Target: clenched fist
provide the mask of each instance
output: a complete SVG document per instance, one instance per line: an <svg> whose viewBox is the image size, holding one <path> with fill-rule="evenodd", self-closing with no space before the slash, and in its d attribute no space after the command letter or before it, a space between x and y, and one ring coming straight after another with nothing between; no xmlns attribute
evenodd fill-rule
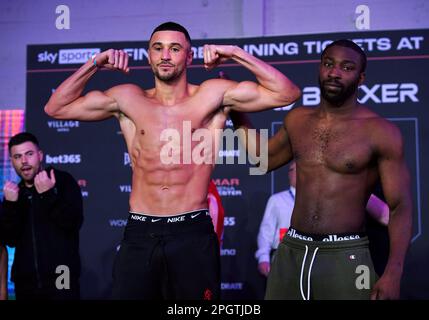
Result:
<svg viewBox="0 0 429 320"><path fill-rule="evenodd" d="M203 56L204 54L204 67L208 70L212 69L221 63L233 57L234 51L236 47L231 45L204 45Z"/></svg>
<svg viewBox="0 0 429 320"><path fill-rule="evenodd" d="M19 189L18 185L10 181L6 181L4 185L3 191L5 200L12 201L14 202L18 200L19 190Z"/></svg>
<svg viewBox="0 0 429 320"><path fill-rule="evenodd" d="M129 69L128 64L129 56L125 51L121 50L111 49L106 50L100 53L96 54L95 59L97 66L104 67L108 69L121 71L125 73L129 73Z"/></svg>
<svg viewBox="0 0 429 320"><path fill-rule="evenodd" d="M34 180L34 184L37 191L40 194L47 191L55 186L56 181L55 178L54 171L55 170L51 169L50 174L50 179L48 176L46 171L44 170L40 172L35 176Z"/></svg>

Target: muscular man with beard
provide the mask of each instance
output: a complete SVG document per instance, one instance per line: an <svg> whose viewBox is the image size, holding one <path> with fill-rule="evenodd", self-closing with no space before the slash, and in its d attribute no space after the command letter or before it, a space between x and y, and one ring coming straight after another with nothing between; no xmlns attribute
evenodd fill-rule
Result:
<svg viewBox="0 0 429 320"><path fill-rule="evenodd" d="M359 46L348 40L338 40L326 47L322 54L319 70L319 81L321 92L321 103L316 107L298 107L288 113L284 120L284 125L268 143L268 171L274 170L295 158L297 170L297 180L295 204L291 219L291 226L276 252L267 284L266 299L395 299L399 297L404 260L411 236L411 224L412 204L408 170L404 160L402 136L398 128L357 101L358 87L365 79L366 55ZM364 233L365 219L365 208L375 184L380 179L390 212L389 228L390 248L389 259L384 272L379 279L374 270L368 248L368 240ZM233 120L236 127L247 129L250 125L244 117L234 114Z"/></svg>
<svg viewBox="0 0 429 320"><path fill-rule="evenodd" d="M168 21L154 29L149 42L148 60L155 77L155 88L145 89L133 84L121 84L105 91L93 91L81 96L86 84L100 67L128 72L128 55L123 51L110 49L95 56L61 84L47 103L45 110L49 115L57 119L98 120L114 117L118 118L132 161L132 190L129 201L130 213L123 241L114 266L113 295L115 299L217 299L220 294L220 274L218 241L207 208L207 193L210 177L214 168L216 148L204 151L204 161L190 161L185 163L185 158L192 154L201 136L181 143L187 137L183 133L185 126L192 128L192 132L209 132L211 146L218 146L220 135L215 134L223 129L229 110L246 111L258 111L291 103L299 97L301 91L279 71L236 46L208 45L204 46L204 64L209 70L225 60L231 59L245 67L254 74L258 82L243 81L239 83L224 79L210 79L198 85L188 83L186 71L192 61L193 55L189 34L183 26ZM176 133L180 138L174 149L166 149L165 133ZM170 157L175 157L180 162L169 162Z"/></svg>

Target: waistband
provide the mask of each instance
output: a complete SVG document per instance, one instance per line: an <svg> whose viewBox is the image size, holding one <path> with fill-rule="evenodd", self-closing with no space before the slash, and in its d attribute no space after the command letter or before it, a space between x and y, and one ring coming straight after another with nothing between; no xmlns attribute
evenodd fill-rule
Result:
<svg viewBox="0 0 429 320"><path fill-rule="evenodd" d="M201 220L205 220L207 216L211 216L208 209L198 209L200 210L188 211L190 212L179 213L174 215L162 216L155 215L130 211L128 220L130 220L141 223L159 225L165 225L186 223L199 221Z"/></svg>
<svg viewBox="0 0 429 320"><path fill-rule="evenodd" d="M361 232L355 233L328 234L323 235L319 234L315 234L305 233L297 230L291 227L287 232L287 236L291 238L306 241L337 242L356 240L366 237L366 234Z"/></svg>

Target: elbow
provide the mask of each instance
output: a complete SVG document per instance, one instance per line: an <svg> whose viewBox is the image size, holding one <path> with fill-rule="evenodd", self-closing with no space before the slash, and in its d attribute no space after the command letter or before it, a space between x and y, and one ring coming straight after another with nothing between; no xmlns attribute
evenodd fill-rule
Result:
<svg viewBox="0 0 429 320"><path fill-rule="evenodd" d="M270 173L275 169L272 163L268 163L266 170L266 174Z"/></svg>
<svg viewBox="0 0 429 320"><path fill-rule="evenodd" d="M48 102L45 106L44 108L44 112L49 116L53 118L58 118L59 116L58 112L59 108L55 107L52 103Z"/></svg>
<svg viewBox="0 0 429 320"><path fill-rule="evenodd" d="M301 97L302 93L299 87L298 87L294 84L292 84L288 83L279 95L279 105L283 106L287 106L292 104L294 103Z"/></svg>
<svg viewBox="0 0 429 320"><path fill-rule="evenodd" d="M293 87L289 89L289 93L287 98L288 100L288 104L291 104L295 102L301 97L302 93L301 89L297 86L293 84L292 86Z"/></svg>
<svg viewBox="0 0 429 320"><path fill-rule="evenodd" d="M54 115L53 109L49 104L49 103L45 105L44 110L44 111L48 116L53 117Z"/></svg>
<svg viewBox="0 0 429 320"><path fill-rule="evenodd" d="M58 116L58 112L61 108L61 106L58 99L60 97L58 97L56 92L54 92L44 107L44 112L49 116L55 118Z"/></svg>
<svg viewBox="0 0 429 320"><path fill-rule="evenodd" d="M296 86L294 86L294 91L293 102L297 101L300 97L301 99L302 93L302 92L300 88Z"/></svg>
<svg viewBox="0 0 429 320"><path fill-rule="evenodd" d="M54 94L55 94L54 92L44 107L44 111L48 116L53 117L55 116L55 109Z"/></svg>

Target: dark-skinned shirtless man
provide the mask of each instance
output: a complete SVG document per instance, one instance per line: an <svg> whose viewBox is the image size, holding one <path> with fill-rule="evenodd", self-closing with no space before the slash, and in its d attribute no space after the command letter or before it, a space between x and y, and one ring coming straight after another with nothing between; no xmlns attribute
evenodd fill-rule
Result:
<svg viewBox="0 0 429 320"><path fill-rule="evenodd" d="M297 169L297 180L295 204L291 219L291 226L277 250L267 282L266 299L398 299L400 292L400 284L405 255L410 241L412 225L412 205L409 174L404 158L402 137L399 128L357 102L358 86L364 82L366 62L366 56L359 46L348 40L339 40L326 47L322 54L319 70L319 83L321 91L321 104L314 108L302 107L295 108L286 115L282 127L268 142L268 171L273 170L295 159ZM374 270L368 249L368 240L364 233L365 217L365 207L374 186L379 179L390 211L389 229L390 247L389 259L383 274L378 278ZM252 126L243 115L233 113L233 121L236 127L248 128ZM249 144L250 148L258 148L258 144Z"/></svg>

